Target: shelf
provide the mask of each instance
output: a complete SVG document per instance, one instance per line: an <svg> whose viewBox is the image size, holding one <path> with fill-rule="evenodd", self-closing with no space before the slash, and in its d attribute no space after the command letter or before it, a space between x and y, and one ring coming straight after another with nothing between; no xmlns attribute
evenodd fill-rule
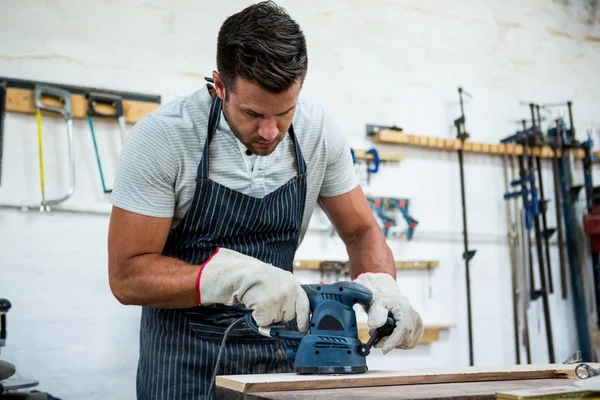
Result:
<svg viewBox="0 0 600 400"><path fill-rule="evenodd" d="M294 260L294 269L303 270L320 270L323 263L324 268L332 269L337 264L345 267L348 261L332 261L310 260ZM395 266L397 270L430 270L439 267L439 261L427 260L422 261L396 261Z"/></svg>
<svg viewBox="0 0 600 400"><path fill-rule="evenodd" d="M495 155L501 155L505 154L514 155L523 155L523 146L512 144L499 144L481 143L466 141L464 143L458 139L449 139L412 135L407 134L401 131L382 129L372 134L372 140L377 143L396 144L408 146L449 151L454 151L458 150L462 147L464 152ZM542 147L529 147L529 153L534 156L538 156L542 158L551 158L555 157L554 151L548 146ZM578 149L572 151L575 158L580 159L584 158L584 150ZM560 151L558 151L556 156L560 156Z"/></svg>
<svg viewBox="0 0 600 400"><path fill-rule="evenodd" d="M88 103L85 95L91 92L114 95L121 98L123 105L123 112L126 123L134 124L147 114L161 106L161 95L130 92L99 88L38 81L25 80L17 78L0 77L0 84L6 88L5 111L32 114L36 114L36 109L34 99L34 90L37 85L41 85L65 90L70 93L73 118L78 119L87 118ZM114 110L110 105L96 104L96 111L112 114ZM43 98L43 102L48 105L62 107L61 103L55 99ZM60 114L43 110L43 114L63 118Z"/></svg>
<svg viewBox="0 0 600 400"><path fill-rule="evenodd" d="M7 88L6 95L6 111L16 112L30 114L36 114L36 109L34 99L34 94L32 90L23 89ZM161 106L157 103L123 100L123 112L126 123L134 124L147 114ZM71 94L72 111L74 119L83 119L87 118L87 113L88 103L86 99L83 95ZM44 104L61 107L61 103L54 99L44 99ZM98 105L96 110L108 113L112 111L111 107L103 105ZM58 113L48 112L43 109L42 114L63 117Z"/></svg>
<svg viewBox="0 0 600 400"><path fill-rule="evenodd" d="M424 332L421 340L418 344L427 344L439 341L439 336L440 330L445 330L450 328L450 325L426 325L424 328ZM358 331L358 336L359 340L364 343L368 342L370 336L369 333L370 329L367 324L359 324Z"/></svg>
<svg viewBox="0 0 600 400"><path fill-rule="evenodd" d="M403 160L404 156L401 152L382 151L377 151L380 161L398 161ZM365 160L372 161L374 156L366 151L368 150L361 149L354 149L355 159Z"/></svg>

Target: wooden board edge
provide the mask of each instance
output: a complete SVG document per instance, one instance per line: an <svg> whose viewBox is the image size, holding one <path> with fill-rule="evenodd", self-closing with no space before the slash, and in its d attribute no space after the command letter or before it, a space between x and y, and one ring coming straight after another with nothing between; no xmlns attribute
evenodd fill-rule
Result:
<svg viewBox="0 0 600 400"><path fill-rule="evenodd" d="M236 392L243 393L249 393L246 383L234 380L229 376L221 376L217 375L215 379L215 386L225 388Z"/></svg>
<svg viewBox="0 0 600 400"><path fill-rule="evenodd" d="M484 371L477 373L468 373L468 368L458 369L456 373L449 372L440 374L434 370L430 373L424 373L420 375L408 375L411 379L404 382L390 382L391 377L371 376L367 374L347 376L343 380L345 388L354 387L401 386L419 384L494 381L542 379L575 379L575 365L549 364L540 366L538 370L526 370L527 365L520 365L514 366L515 370ZM334 389L342 387L335 379L327 380L322 379L312 380L284 381L286 387L277 386L277 382L245 382L235 379L235 376L218 376L216 385L242 393L268 392L316 389Z"/></svg>

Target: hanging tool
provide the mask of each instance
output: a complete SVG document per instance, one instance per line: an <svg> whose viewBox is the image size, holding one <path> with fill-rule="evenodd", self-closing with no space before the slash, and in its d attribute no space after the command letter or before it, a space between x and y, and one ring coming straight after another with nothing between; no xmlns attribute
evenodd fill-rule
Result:
<svg viewBox="0 0 600 400"><path fill-rule="evenodd" d="M545 261L543 249L543 236L540 225L541 206L539 200L539 193L536 188L535 175L533 164L533 156L531 153L526 156L527 164L527 172L531 177L530 181L531 183L530 188L532 197L534 229L535 229L536 248L540 281L540 287L539 292L542 298L543 304L549 361L551 363L555 362L553 338L548 296L549 292L548 282L546 276ZM531 103L529 105L532 121L532 127L527 136L528 145L533 145L538 146L542 144L538 142L539 136L535 134L538 130L535 112L536 108L535 104Z"/></svg>
<svg viewBox="0 0 600 400"><path fill-rule="evenodd" d="M4 127L5 122L6 100L7 80L0 80L0 185L2 180L2 171L3 149Z"/></svg>
<svg viewBox="0 0 600 400"><path fill-rule="evenodd" d="M125 120L123 110L123 106L121 97L116 95L96 92L89 92L86 96L88 103L87 117L91 132L101 181L104 193L111 193L113 189L107 189L105 182L104 176L95 134L92 117L116 118L118 123L121 141L121 145L124 144L126 137L126 131ZM101 111L102 106L108 106L115 110L111 113Z"/></svg>
<svg viewBox="0 0 600 400"><path fill-rule="evenodd" d="M415 229L419 222L413 218L409 213L409 199L389 198L384 198L384 203L390 208L399 210L404 218L408 226L407 233L407 240L411 240L413 238Z"/></svg>
<svg viewBox="0 0 600 400"><path fill-rule="evenodd" d="M373 155L373 168L369 167L367 162L367 184L370 185L370 180L371 174L375 174L379 171L380 163L381 163L378 152L375 148L371 148L366 152L372 155Z"/></svg>
<svg viewBox="0 0 600 400"><path fill-rule="evenodd" d="M536 178L525 170L524 158L528 157L528 142L527 138L530 131L525 126L524 130L520 131L513 135L501 140L501 143L519 143L523 146L524 154L518 156L519 172L519 179L515 179L510 182L510 187L520 186L521 190L515 192L505 193L504 198L509 199L515 197L521 197L523 201L524 219L524 225L526 230L527 248L529 270L528 277L529 275L530 296L531 300L536 300L541 294L540 290L535 290L531 233L533 226L533 216L534 210L538 209L537 204L537 197L534 196L530 202L529 198L530 190L528 186L530 181Z"/></svg>
<svg viewBox="0 0 600 400"><path fill-rule="evenodd" d="M465 140L471 136L466 132L465 127L466 118L465 117L463 103L463 93L470 98L472 97L459 86L458 90L460 102L461 116L454 121L457 132L457 139L461 141L461 145L457 152L459 160L461 193L463 228L463 235L464 247L463 258L465 262L466 285L467 303L468 333L470 366L474 365L473 343L472 324L471 299L469 262L474 256L477 250L469 250L466 208L463 150Z"/></svg>
<svg viewBox="0 0 600 400"><path fill-rule="evenodd" d="M509 201L505 201L507 224L507 235L509 251L509 257L511 268L511 274L513 301L513 322L515 346L515 354L516 364L520 364L520 351L519 328L519 294L518 271L519 267L517 257L517 238L516 225L513 221L513 217L511 213L511 203L514 203L514 200ZM506 194L509 189L508 162L508 155L504 152L503 157L504 189Z"/></svg>
<svg viewBox="0 0 600 400"><path fill-rule="evenodd" d="M530 295L533 300L542 297L543 302L546 331L549 359L552 364L554 361L554 351L552 331L549 308L548 295L546 287L546 276L544 266L544 256L541 246L541 234L539 222L540 207L535 184L535 176L533 170L533 161L529 149L531 138L535 129L535 124L531 129L523 131L502 140L502 143L514 142L523 145L523 156L519 158L520 179L511 182L511 186L515 186L520 185L522 189L519 191L505 194L505 199L516 197L522 197L525 214L525 223L528 233L530 253L530 281L531 291ZM532 223L535 228L536 234L536 246L540 279L540 289L535 290L534 285L531 250L530 234ZM524 162L527 161L527 170ZM528 199L531 193L531 200Z"/></svg>
<svg viewBox="0 0 600 400"><path fill-rule="evenodd" d="M568 129L563 119L559 117L556 121L556 127L549 130L548 135L556 138L559 148L560 154L558 168L560 179L560 186L563 210L566 245L569 269L570 269L573 300L578 336L579 345L584 360L593 360L592 355L592 351L585 305L585 300L582 276L580 266L580 256L578 253L576 226L573 205L573 200L571 194L571 181L566 149L570 147L572 142L571 138L574 138L574 134L568 134L567 131L573 131L573 125Z"/></svg>
<svg viewBox="0 0 600 400"><path fill-rule="evenodd" d="M397 225L396 220L392 214L387 208L385 203L384 198L376 198L367 196L367 200L372 210L374 211L381 222L382 226L382 230L386 239L388 238L390 231L392 227Z"/></svg>
<svg viewBox="0 0 600 400"><path fill-rule="evenodd" d="M547 204L549 200L545 199L543 184L542 165L540 156L536 156L536 166L538 173L540 205L540 211L542 219L542 235L544 242L546 260L545 264L548 278L548 286L550 294L554 293L553 284L550 250L549 240L556 230L556 228L548 228L546 215L547 209ZM541 146L546 144L543 137L541 129L540 105L536 105L538 124L534 132L536 140L536 144Z"/></svg>
<svg viewBox="0 0 600 400"><path fill-rule="evenodd" d="M73 144L73 125L71 101L69 92L59 88L37 85L34 90L34 100L36 108L36 114L38 130L39 164L40 162L40 178L42 199L40 211L50 211L50 205L55 205L63 202L70 198L75 189L75 168ZM65 120L67 128L67 139L70 168L70 176L69 187L66 194L59 198L47 200L45 193L45 176L43 156L42 123L42 110L50 111L62 114ZM58 100L62 105L62 107L48 105L43 102L42 97L52 98Z"/></svg>
<svg viewBox="0 0 600 400"><path fill-rule="evenodd" d="M560 185L559 160L559 153L561 146L558 138L556 134L556 128L550 128L547 136L549 146L553 149L552 166L553 170L555 209L557 225L556 231L557 233L557 244L559 252L559 257L561 281L561 294L563 299L567 299L568 295L567 280L567 268L565 260L565 255L563 231L563 222L561 210L561 205L562 203ZM545 108L547 106L541 106Z"/></svg>
<svg viewBox="0 0 600 400"><path fill-rule="evenodd" d="M418 221L411 216L408 209L409 199L378 197L373 197L367 196L367 200L370 206L382 223L382 229L385 237L388 238L391 227L397 226L397 220L394 214L398 209L408 225L407 234L407 240L411 240L414 235L414 231L418 223Z"/></svg>
<svg viewBox="0 0 600 400"><path fill-rule="evenodd" d="M517 258L519 269L520 289L519 293L521 302L523 325L523 342L526 352L527 364L531 364L531 353L529 333L529 329L528 314L530 298L527 289L529 259L526 264L525 248L527 247L524 242L525 238L524 230L525 228L523 215L526 210L520 210L516 198L511 201L513 207L513 211L515 218L515 225L517 229ZM511 154L509 158L510 162L511 178L513 182L516 178L514 156Z"/></svg>

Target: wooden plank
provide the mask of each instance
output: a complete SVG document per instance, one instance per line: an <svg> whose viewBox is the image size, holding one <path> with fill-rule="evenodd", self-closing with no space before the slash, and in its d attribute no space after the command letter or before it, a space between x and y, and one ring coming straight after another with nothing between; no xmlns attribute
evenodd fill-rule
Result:
<svg viewBox="0 0 600 400"><path fill-rule="evenodd" d="M433 269L439 267L439 261L431 260L426 260L424 261L395 261L395 266L397 270L426 270ZM348 261L333 261L329 260L325 261L317 260L294 260L294 269L303 270L320 270L321 266L321 263L325 263L326 268L328 263L332 267L335 263L339 263L346 264Z"/></svg>
<svg viewBox="0 0 600 400"><path fill-rule="evenodd" d="M439 336L440 330L445 329L449 329L451 325L424 325L424 331L423 335L419 344L428 344L439 341ZM367 324L359 324L358 329L358 338L364 343L368 342L370 335L369 333L370 329Z"/></svg>
<svg viewBox="0 0 600 400"><path fill-rule="evenodd" d="M391 162L403 160L404 156L401 152L384 151L377 151L380 161L384 161ZM375 157L371 153L367 153L367 150L361 149L354 149L355 158L358 159L371 161Z"/></svg>
<svg viewBox="0 0 600 400"><path fill-rule="evenodd" d="M457 139L443 139L432 137L413 135L409 135L403 132L391 130L381 130L373 135L373 141L377 143L397 144L415 147L434 149L444 149L450 151L458 150L462 147L465 152L495 155L509 154L522 155L524 150L522 145L481 143L468 141L462 142ZM545 158L552 158L560 155L560 151L557 151L557 156L549 146L542 147L530 147L529 149L531 154ZM576 159L584 159L584 149L578 149L576 150L570 150Z"/></svg>
<svg viewBox="0 0 600 400"><path fill-rule="evenodd" d="M448 383L420 385L386 386L381 386L374 390L372 387L306 390L290 391L245 393L235 392L225 388L217 387L217 399L238 400L318 400L344 399L365 400L416 400L445 399L496 400L496 392L503 392L517 390L546 388L563 386L572 384L576 380L564 379L532 379L529 380L491 381L456 383Z"/></svg>
<svg viewBox="0 0 600 400"><path fill-rule="evenodd" d="M439 383L470 382L531 379L575 379L575 365L555 364L543 364L539 365L525 365L453 368L439 369L417 369L409 371L370 371L364 374L330 375L301 375L292 373L284 374L269 374L217 376L216 381L217 386L227 388L237 392L248 393L271 391L318 389L329 389L355 387L367 387ZM599 363L591 363L594 368L600 367Z"/></svg>
<svg viewBox="0 0 600 400"><path fill-rule="evenodd" d="M31 90L12 88L8 88L6 95L6 111L32 114L36 113L34 98L34 92ZM126 122L132 124L137 122L144 116L161 106L159 103L123 100L123 109ZM78 119L83 119L87 118L87 101L84 96L76 94L71 94L71 98L73 118ZM45 104L57 106L61 106L61 103L54 99L43 99ZM111 107L104 105L98 105L97 110L105 112L112 112ZM50 112L43 111L44 115L63 117L58 114Z"/></svg>

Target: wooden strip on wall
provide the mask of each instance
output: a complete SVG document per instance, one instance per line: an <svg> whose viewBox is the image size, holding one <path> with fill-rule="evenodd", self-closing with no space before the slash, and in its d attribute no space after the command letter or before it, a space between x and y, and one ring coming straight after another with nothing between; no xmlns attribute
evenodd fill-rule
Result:
<svg viewBox="0 0 600 400"><path fill-rule="evenodd" d="M8 88L6 95L6 110L8 111L31 114L36 114L36 109L34 99L34 92L31 90L12 88ZM162 105L157 103L123 100L123 105L125 120L127 123L134 124L144 116ZM72 93L71 98L73 118L78 119L83 119L87 118L87 101L84 96ZM62 107L62 104L54 99L45 99L44 103L50 105ZM98 111L111 112L111 108L100 104L97 108ZM62 118L59 114L51 112L43 111L43 115L56 116ZM101 117L93 117L95 119Z"/></svg>
<svg viewBox="0 0 600 400"><path fill-rule="evenodd" d="M380 161L398 161L403 160L404 156L401 152L382 151L377 151ZM373 155L367 152L367 150L361 149L354 149L355 158L358 159L369 160L373 160Z"/></svg>
<svg viewBox="0 0 600 400"><path fill-rule="evenodd" d="M391 130L381 130L373 135L373 141L377 143L395 144L434 149L457 150L462 147L465 152L496 155L506 154L523 155L523 145L481 143L465 141L463 146L461 141L457 139L444 139L443 146L440 138L436 138L414 135L409 135L403 132ZM530 153L535 156L539 156L543 158L551 158L555 156L554 150L549 147L546 146L542 147L529 147ZM571 150L577 160L584 157L584 149ZM560 151L558 151L557 157L560 155Z"/></svg>

